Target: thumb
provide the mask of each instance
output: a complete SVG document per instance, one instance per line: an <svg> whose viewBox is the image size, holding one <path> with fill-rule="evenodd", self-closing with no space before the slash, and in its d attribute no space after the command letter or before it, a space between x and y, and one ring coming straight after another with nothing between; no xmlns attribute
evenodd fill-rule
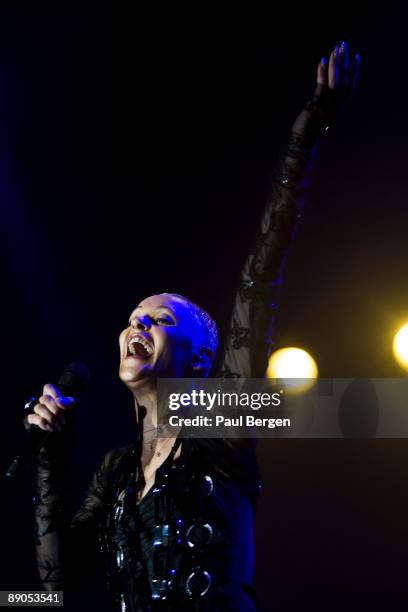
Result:
<svg viewBox="0 0 408 612"><path fill-rule="evenodd" d="M56 399L56 402L57 406L64 410L67 410L73 408L76 402L76 400L72 397L68 396L64 397L61 396Z"/></svg>

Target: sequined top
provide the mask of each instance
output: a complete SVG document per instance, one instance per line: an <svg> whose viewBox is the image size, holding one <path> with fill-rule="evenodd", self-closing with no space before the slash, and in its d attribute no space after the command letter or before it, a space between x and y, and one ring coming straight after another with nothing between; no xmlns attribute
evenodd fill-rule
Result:
<svg viewBox="0 0 408 612"><path fill-rule="evenodd" d="M154 486L140 502L136 502L135 466L138 466L135 446L122 447L112 454L101 479L110 490L111 503L102 512L102 528L99 532L99 544L105 561L110 590L116 595L117 602L126 610L194 610L194 600L200 599L200 610L226 609L227 605L234 603L234 608L251 611L256 609L252 599L252 532L253 512L259 488L259 477L251 441L227 444L222 440L183 440L181 454L177 461L173 461L171 454L158 471ZM164 568L162 579L155 578ZM100 496L101 480L97 488Z"/></svg>
<svg viewBox="0 0 408 612"><path fill-rule="evenodd" d="M174 462L175 447L169 457L157 471L154 485L140 503L136 502L137 477L140 453L136 445L112 450L105 456L90 485L81 508L69 523L63 522L61 509L63 489L58 465L62 455L60 445L55 454L50 445L40 451L37 468L37 490L35 507L37 560L42 587L46 590L78 588L95 566L101 563L118 610L135 612L161 610L174 612L191 611L253 612L258 608L252 586L253 555L252 546L252 522L259 486L259 477L253 444L250 440L184 439L180 458ZM273 176L272 187L255 239L242 271L235 299L230 330L226 339L217 377L264 377L268 356L272 349L272 338L277 296L286 251L301 214L306 173L310 151L317 135L312 113L307 114L303 133L291 133Z"/></svg>

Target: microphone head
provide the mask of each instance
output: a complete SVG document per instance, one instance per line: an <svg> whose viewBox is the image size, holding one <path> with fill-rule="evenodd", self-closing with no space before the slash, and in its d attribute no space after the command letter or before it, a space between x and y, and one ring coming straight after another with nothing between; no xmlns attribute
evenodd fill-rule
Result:
<svg viewBox="0 0 408 612"><path fill-rule="evenodd" d="M65 369L58 381L57 386L63 395L77 397L88 383L90 378L90 373L88 367L84 364L80 362L73 362Z"/></svg>

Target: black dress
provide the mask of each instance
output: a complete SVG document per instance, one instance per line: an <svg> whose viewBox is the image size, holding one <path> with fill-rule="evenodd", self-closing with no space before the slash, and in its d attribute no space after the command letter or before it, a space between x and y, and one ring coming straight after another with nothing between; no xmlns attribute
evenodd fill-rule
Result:
<svg viewBox="0 0 408 612"><path fill-rule="evenodd" d="M61 517L61 480L58 470L58 453L54 454L50 448L43 448L39 456L37 471L37 490L35 510L37 559L42 588L50 590L77 588L86 577L89 569L102 562L110 591L119 610L135 612L157 610L177 612L188 611L253 612L258 608L252 585L253 559L252 539L253 520L260 483L254 447L251 440L183 439L179 460L173 461L176 447L157 472L154 486L140 502L136 502L139 457L138 444L109 451L95 474L82 506L70 523L65 524ZM216 375L222 377L263 377L270 353L277 292L286 251L301 212L308 156L314 142L318 124L311 113L304 113L307 120L303 133L291 133L274 175L271 193L263 214L258 232L241 274L233 310L231 326Z"/></svg>

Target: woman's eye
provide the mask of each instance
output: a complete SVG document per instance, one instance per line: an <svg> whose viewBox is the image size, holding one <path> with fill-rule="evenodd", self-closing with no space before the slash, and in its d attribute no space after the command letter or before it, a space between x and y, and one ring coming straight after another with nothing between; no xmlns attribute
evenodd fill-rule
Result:
<svg viewBox="0 0 408 612"><path fill-rule="evenodd" d="M158 323L163 324L171 324L172 321L164 317L158 317L154 320Z"/></svg>

